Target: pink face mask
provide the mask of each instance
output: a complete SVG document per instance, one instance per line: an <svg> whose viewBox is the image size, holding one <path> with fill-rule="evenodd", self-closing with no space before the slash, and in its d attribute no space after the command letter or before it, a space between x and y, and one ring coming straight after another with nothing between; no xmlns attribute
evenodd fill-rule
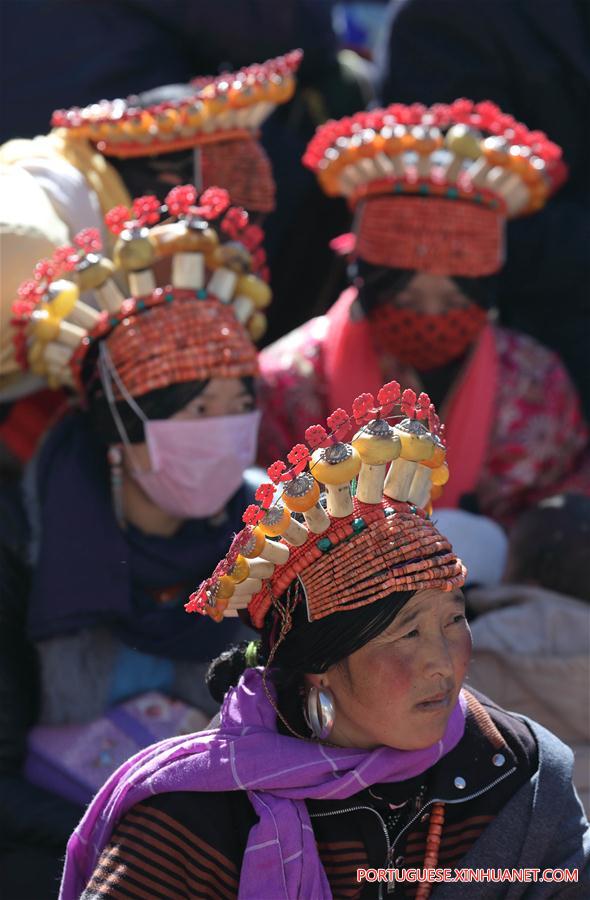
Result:
<svg viewBox="0 0 590 900"><path fill-rule="evenodd" d="M259 410L242 414L191 420L149 420L143 423L150 460L150 470L144 471L134 468L132 476L155 504L172 515L184 518L208 518L222 510L241 484L244 470L255 461L260 415Z"/></svg>

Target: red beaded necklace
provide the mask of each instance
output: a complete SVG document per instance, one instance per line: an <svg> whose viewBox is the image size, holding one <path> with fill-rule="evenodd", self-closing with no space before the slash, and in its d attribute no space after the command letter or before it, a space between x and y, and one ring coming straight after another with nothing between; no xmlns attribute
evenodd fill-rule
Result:
<svg viewBox="0 0 590 900"><path fill-rule="evenodd" d="M444 822L444 804L439 802L434 804L430 816L430 820L428 832L426 840L426 848L423 865L423 869L433 869L437 867L443 826ZM428 882L422 882L419 886L414 900L428 900L432 889L432 884Z"/></svg>

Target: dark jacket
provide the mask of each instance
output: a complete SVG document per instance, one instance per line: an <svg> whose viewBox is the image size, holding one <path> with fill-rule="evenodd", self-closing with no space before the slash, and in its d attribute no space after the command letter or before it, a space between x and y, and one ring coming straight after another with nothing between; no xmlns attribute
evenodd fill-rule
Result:
<svg viewBox="0 0 590 900"><path fill-rule="evenodd" d="M4 72L0 126L0 141L46 132L53 109L96 102L102 97L111 98L135 94L167 84L186 82L198 75L205 75L262 61L301 46L306 53L301 76L314 78L335 63L335 38L331 25L331 0L223 0L222 4L199 0L106 0L9 0L3 4L3 41L1 57ZM27 44L26 60L20 49Z"/></svg>
<svg viewBox="0 0 590 900"><path fill-rule="evenodd" d="M590 854L590 832L571 784L571 752L540 726L502 710L482 696L470 703L465 733L460 743L421 778L395 785L376 785L344 801L307 801L320 856L334 897L379 898L379 885L356 882L357 867L422 868L430 808L438 800L445 801L445 819L439 853L440 867L579 867L579 884L561 887L556 895L554 885L476 884L459 884L436 886L431 896L437 900L524 898L585 898L590 882L587 861ZM158 795L133 807L117 826L82 900L96 900L119 896L118 889L134 900L156 890L162 898L216 896L231 898L237 895L241 862L256 816L244 791L220 793L174 793ZM404 795L411 798L404 818L388 829L388 803L400 803ZM271 900L260 883L259 900ZM409 896L399 884L394 897Z"/></svg>
<svg viewBox="0 0 590 900"><path fill-rule="evenodd" d="M590 408L590 369L587 364L587 348L590 341L590 174L587 159L590 134L590 4L585 0L405 0L392 4L393 18L382 49L380 94L382 102L449 102L462 96L476 100L491 99L532 129L540 129L562 147L570 171L569 180L541 213L510 223L508 230L507 262L500 285L499 300L504 323L529 333L560 353L580 388L587 412Z"/></svg>
<svg viewBox="0 0 590 900"><path fill-rule="evenodd" d="M39 488L39 466L31 466L27 495L26 514L18 491L5 488L0 493L0 510L3 514L0 526L0 900L49 900L57 895L63 855L68 838L82 815L83 809L50 792L29 783L22 774L28 731L37 723L40 712L40 678L38 654L28 635L30 631L30 603L32 573L26 558L32 555L31 529L40 540L40 506L34 502L34 487ZM242 499L235 504L241 510L252 499L256 487L255 470L248 470ZM67 554L63 544L56 549L57 564L67 565ZM64 504L55 512L54 531L60 526L59 517L65 514ZM63 437L63 428L71 439L66 423L58 428ZM48 439L40 456L52 445ZM232 527L239 523L237 508ZM44 470L44 483L46 488L49 476ZM84 534L93 533L90 524ZM186 615L187 625L194 624Z"/></svg>
<svg viewBox="0 0 590 900"><path fill-rule="evenodd" d="M37 657L25 634L26 600L29 584L29 575L26 565L14 552L0 545L0 895L8 900L34 900L56 896L60 869L60 859L69 835L82 814L82 809L49 792L27 782L21 772L25 753L27 732L37 719L39 698ZM36 881L28 886L28 866L36 870Z"/></svg>

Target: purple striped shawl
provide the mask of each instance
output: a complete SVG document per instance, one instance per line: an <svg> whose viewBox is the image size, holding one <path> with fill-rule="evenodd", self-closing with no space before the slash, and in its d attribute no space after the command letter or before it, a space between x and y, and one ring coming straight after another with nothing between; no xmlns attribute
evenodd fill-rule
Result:
<svg viewBox="0 0 590 900"><path fill-rule="evenodd" d="M321 900L331 898L330 886L319 858L305 798L344 799L373 784L402 781L426 771L458 744L464 732L466 703L463 694L452 711L444 736L437 744L414 752L383 747L370 751L332 747L279 734L276 729L276 714L264 691L260 669L249 669L225 698L218 729L168 739L139 752L114 773L95 797L68 843L60 900L77 900L84 889L115 826L131 807L154 794L177 791L217 791L246 790L260 821L251 829L242 864L239 888L239 900L261 900L261 884L265 885L264 897L281 898L312 897Z"/></svg>

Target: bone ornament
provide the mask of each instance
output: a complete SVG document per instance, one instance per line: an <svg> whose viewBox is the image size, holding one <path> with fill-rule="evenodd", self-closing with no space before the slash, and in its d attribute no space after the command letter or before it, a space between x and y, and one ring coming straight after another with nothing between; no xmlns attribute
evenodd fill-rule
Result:
<svg viewBox="0 0 590 900"><path fill-rule="evenodd" d="M391 465L384 484L384 494L392 499L413 502L410 498L412 482L421 462L433 456L435 445L432 436L421 422L416 419L405 419L393 428L395 432L399 437L401 444L400 456Z"/></svg>
<svg viewBox="0 0 590 900"><path fill-rule="evenodd" d="M68 319L77 303L79 303L79 292L77 287L71 280L59 279L51 283L46 292L47 302L45 308L52 318L61 319ZM94 311L96 318L100 317L98 313Z"/></svg>
<svg viewBox="0 0 590 900"><path fill-rule="evenodd" d="M380 502L383 491L387 464L398 458L401 450L401 440L392 427L383 419L374 419L356 433L351 442L353 447L359 454L362 461L357 484L356 495L361 502L374 504Z"/></svg>
<svg viewBox="0 0 590 900"><path fill-rule="evenodd" d="M260 524L261 531L266 535L272 537L276 537L281 536L289 543L295 546L300 546L307 540L308 534L307 530L303 525L292 518L288 509L279 504L270 508L266 513Z"/></svg>
<svg viewBox="0 0 590 900"><path fill-rule="evenodd" d="M452 159L444 171L444 177L449 181L456 181L459 174L463 169L467 160L475 160L480 159L482 135L478 130L464 124L456 124L450 128L445 136L444 143L446 147L452 154Z"/></svg>
<svg viewBox="0 0 590 900"><path fill-rule="evenodd" d="M198 290L203 287L205 279L205 259L202 253L186 252L178 252L174 254L172 261L172 285L180 289Z"/></svg>
<svg viewBox="0 0 590 900"><path fill-rule="evenodd" d="M249 541L242 550L242 555L249 560L259 557L276 565L283 565L289 560L289 548L284 544L277 542L267 540L264 533L260 527L255 527Z"/></svg>
<svg viewBox="0 0 590 900"><path fill-rule="evenodd" d="M229 577L238 585L250 578L267 578L271 577L275 569L275 565L269 561L258 558L250 560L239 554L233 567L228 573Z"/></svg>
<svg viewBox="0 0 590 900"><path fill-rule="evenodd" d="M207 285L208 291L226 303L230 302L233 296L238 277L235 272L224 267L220 267L214 271Z"/></svg>
<svg viewBox="0 0 590 900"><path fill-rule="evenodd" d="M442 469L448 472L448 468L445 463L446 451L444 446L438 437L433 438L435 444L432 456L428 459L421 462L416 469L409 490L409 496L410 502L420 507L426 507L431 498L432 490L432 486L434 482L434 473Z"/></svg>
<svg viewBox="0 0 590 900"><path fill-rule="evenodd" d="M125 298L113 279L115 268L113 262L100 254L92 252L87 254L77 263L73 277L81 293L88 291L94 291L101 309L116 314L120 309ZM93 326L82 325L89 328ZM83 324L79 321L75 324Z"/></svg>
<svg viewBox="0 0 590 900"><path fill-rule="evenodd" d="M114 258L115 264L127 273L131 292L135 296L145 296L155 291L156 283L151 267L155 259L154 247L149 237L149 230L144 227L132 227L123 229L120 233L114 248Z"/></svg>
<svg viewBox="0 0 590 900"><path fill-rule="evenodd" d="M313 451L311 469L315 478L326 486L328 514L336 518L343 518L353 513L353 506L350 485L351 480L357 476L361 467L361 458L357 450L348 443L339 442L324 448L319 448Z"/></svg>
<svg viewBox="0 0 590 900"><path fill-rule="evenodd" d="M304 472L285 484L283 496L283 501L290 510L302 514L310 531L317 534L324 532L330 526L330 520L326 511L320 503L320 491L318 483L309 472Z"/></svg>

